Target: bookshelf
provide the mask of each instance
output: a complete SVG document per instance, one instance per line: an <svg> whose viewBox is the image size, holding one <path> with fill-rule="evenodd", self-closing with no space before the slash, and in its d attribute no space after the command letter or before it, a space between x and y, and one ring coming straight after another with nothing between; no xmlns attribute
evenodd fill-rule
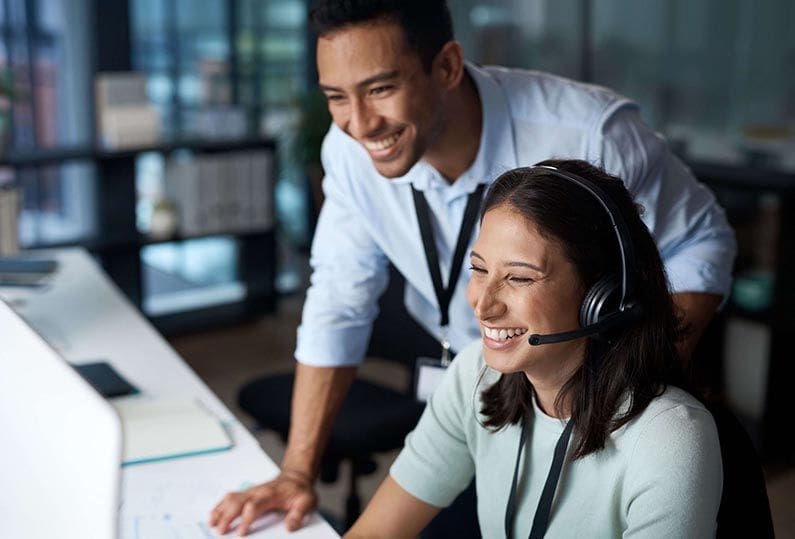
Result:
<svg viewBox="0 0 795 539"><path fill-rule="evenodd" d="M141 249L147 246L220 235L230 235L235 237L239 246L237 263L240 281L247 290L244 301L234 304L196 310L192 312L153 316L152 321L161 330L168 333L246 319L273 309L275 305L276 243L273 226L263 230L229 232L218 230L205 234L182 235L177 234L164 238L153 238L139 232L136 225L135 158L142 153L157 152L167 157L174 152L189 151L196 155L224 154L253 150L264 150L273 154L276 149L275 141L267 139L250 138L236 141L185 140L114 151L91 147L53 148L39 151L11 152L0 159L0 166L16 169L57 165L76 160L93 162L98 170L97 223L95 234L67 244L47 243L37 244L32 248L48 248L69 245L82 245L97 257L105 270L131 301L140 309L144 305Z"/></svg>
<svg viewBox="0 0 795 539"><path fill-rule="evenodd" d="M60 66L46 65L63 80L65 73L74 74L74 93L89 97L68 109L76 115L70 121L80 123L80 135L62 139L83 141L80 145L57 145L56 138L37 132L41 122L12 126L20 136L13 140L16 147L0 154L0 166L14 169L20 182L35 186L28 201L43 205L49 202L36 189L46 179L46 195L61 196L62 170L69 169L71 201L77 188L86 193L79 205L69 201L69 215L94 216L75 225L83 228L72 236L69 228L60 235L59 222L54 220L55 233L35 233L25 239L27 249L77 245L86 247L134 304L140 308L146 306L151 265L142 263L154 252L191 252L196 243L187 240L222 236L235 241L223 241L237 257L218 259L237 270L232 278L245 287L245 298L226 304L169 315L152 315L153 323L164 331L188 329L236 320L272 309L275 303L276 223L260 223L247 230L244 222L225 230L223 226L165 237L150 237L139 231L136 215L136 181L145 171L142 156L154 153L173 163L190 154L196 160L226 160L231 155L263 151L271 156L267 170L275 168L277 147L284 153L280 129L266 131L275 137L261 136L265 109L278 120L281 106L290 105L305 81L303 47L290 51L291 57L271 58L270 49L238 47L244 37L254 46L266 32L276 31L280 18L267 15L272 12L286 16L296 28L277 38L304 41L300 2L280 1L265 5L236 0L212 3L200 17L175 0L84 0L75 14L88 46L71 56L63 54L66 40L47 42L49 59L58 51L69 63ZM147 89L147 98L161 109L162 141L114 150L101 146L101 90L94 84L100 74L141 72L157 83ZM188 112L226 105L243 110L248 126L233 139L198 138L187 117ZM296 73L279 79L292 88L276 106L271 95L251 77L280 66L291 66ZM213 62L221 64L223 92L206 95L182 91L198 81ZM32 119L47 119L49 128L66 121L31 97ZM41 35L34 9L19 30L28 36ZM30 84L34 89L46 83L36 69L30 68ZM82 188L83 164L87 173L97 177ZM50 93L60 112L67 109L66 102ZM73 35L63 30L53 36ZM223 135L207 131L206 136Z"/></svg>

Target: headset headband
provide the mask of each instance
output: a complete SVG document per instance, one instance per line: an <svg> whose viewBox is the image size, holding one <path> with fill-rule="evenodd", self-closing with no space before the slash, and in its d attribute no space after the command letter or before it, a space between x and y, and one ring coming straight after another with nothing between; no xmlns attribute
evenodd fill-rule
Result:
<svg viewBox="0 0 795 539"><path fill-rule="evenodd" d="M542 169L560 178L565 179L578 185L590 193L604 209L609 217L618 242L621 260L621 298L618 311L624 311L628 306L628 299L634 295L634 255L632 243L627 226L614 202L607 193L593 182L573 173L547 165L536 165L527 169Z"/></svg>

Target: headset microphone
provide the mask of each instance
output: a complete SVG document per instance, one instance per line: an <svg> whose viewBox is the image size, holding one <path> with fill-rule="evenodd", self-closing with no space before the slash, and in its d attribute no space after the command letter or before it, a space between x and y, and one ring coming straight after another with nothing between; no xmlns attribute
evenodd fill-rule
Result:
<svg viewBox="0 0 795 539"><path fill-rule="evenodd" d="M587 291L580 307L579 318L580 329L543 335L537 334L530 335L528 341L531 346L558 343L603 333L621 326L626 326L638 317L642 311L641 306L634 300L634 285L635 275L633 247L629 231L615 202L595 183L570 172L546 165L539 165L529 168L542 168L548 173L577 185L589 193L602 206L611 222L616 237L620 258L620 274L610 273L603 276Z"/></svg>
<svg viewBox="0 0 795 539"><path fill-rule="evenodd" d="M639 315L641 310L637 304L631 304L625 310L612 313L607 315L597 322L578 329L569 331L549 334L532 334L529 336L528 343L533 346L558 343L574 340L584 337L599 334L618 326L623 325Z"/></svg>

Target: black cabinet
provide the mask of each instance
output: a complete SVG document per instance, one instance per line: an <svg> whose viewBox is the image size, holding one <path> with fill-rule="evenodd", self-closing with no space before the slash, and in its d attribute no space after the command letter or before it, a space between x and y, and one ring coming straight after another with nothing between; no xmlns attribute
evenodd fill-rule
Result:
<svg viewBox="0 0 795 539"><path fill-rule="evenodd" d="M767 168L729 166L710 163L691 162L690 166L698 178L715 191L737 233L739 254L735 267L735 286L733 296L725 309L725 342L723 350L724 388L731 404L733 392L737 404L735 410L755 438L765 459L773 459L795 455L795 433L791 427L792 419L791 383L795 376L795 363L792 351L792 337L795 333L795 216L795 173ZM748 283L758 290L744 295L742 287ZM756 272L762 266L763 273Z"/></svg>

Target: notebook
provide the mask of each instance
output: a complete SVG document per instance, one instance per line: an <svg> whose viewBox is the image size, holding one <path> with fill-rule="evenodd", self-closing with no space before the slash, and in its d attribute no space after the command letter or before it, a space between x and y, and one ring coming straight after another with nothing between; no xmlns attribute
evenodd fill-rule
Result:
<svg viewBox="0 0 795 539"><path fill-rule="evenodd" d="M124 433L123 464L128 465L226 450L234 445L220 421L198 402L190 399L153 399L137 397L112 400L112 403L121 418Z"/></svg>
<svg viewBox="0 0 795 539"><path fill-rule="evenodd" d="M114 538L117 533L117 512L120 498L122 433L120 421L113 408L8 305L0 300L0 430L3 438L0 465L0 537L8 537L76 539L89 537Z"/></svg>
<svg viewBox="0 0 795 539"><path fill-rule="evenodd" d="M0 257L0 286L26 286L37 287L46 284L51 276L57 268L57 263L53 260L41 260L16 257Z"/></svg>

